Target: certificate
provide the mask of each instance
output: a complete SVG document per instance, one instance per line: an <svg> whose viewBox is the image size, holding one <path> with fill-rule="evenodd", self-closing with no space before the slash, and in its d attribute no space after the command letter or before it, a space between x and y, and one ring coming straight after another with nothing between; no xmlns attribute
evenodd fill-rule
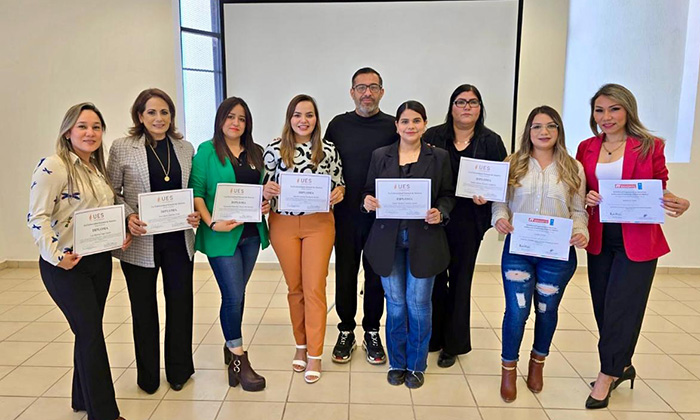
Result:
<svg viewBox="0 0 700 420"><path fill-rule="evenodd" d="M180 190L170 190L138 194L139 210L139 219L147 224L146 229L148 235L192 229L192 226L186 221L189 214L193 213L193 189L182 189Z"/></svg>
<svg viewBox="0 0 700 420"><path fill-rule="evenodd" d="M278 210L288 212L301 213L328 212L330 207L331 175L321 174L283 172L279 176L280 194L278 202Z"/></svg>
<svg viewBox="0 0 700 420"><path fill-rule="evenodd" d="M468 198L475 196L481 196L490 201L501 202L505 202L507 191L509 175L509 162L499 162L461 157L456 188L456 196Z"/></svg>
<svg viewBox="0 0 700 420"><path fill-rule="evenodd" d="M653 224L663 224L665 215L661 203L663 192L661 180L654 179L650 180L599 180L599 193L603 200L599 203L600 223L630 223Z"/></svg>
<svg viewBox="0 0 700 420"><path fill-rule="evenodd" d="M212 219L213 221L234 220L238 222L253 222L257 223L262 221L262 213L261 209L263 185L230 183L218 183L216 190Z"/></svg>
<svg viewBox="0 0 700 420"><path fill-rule="evenodd" d="M73 233L74 237L73 252L80 256L85 256L120 248L123 244L126 232L125 213L124 205L109 206L76 211L73 215Z"/></svg>
<svg viewBox="0 0 700 420"><path fill-rule="evenodd" d="M399 178L395 179L377 178L375 182L376 197L379 203L379 207L376 211L376 219L425 219L431 204L431 179L425 179Z"/></svg>
<svg viewBox="0 0 700 420"><path fill-rule="evenodd" d="M565 261L569 260L571 234L572 236L573 223L571 219L523 213L514 213L512 224L514 229L510 237L510 253Z"/></svg>

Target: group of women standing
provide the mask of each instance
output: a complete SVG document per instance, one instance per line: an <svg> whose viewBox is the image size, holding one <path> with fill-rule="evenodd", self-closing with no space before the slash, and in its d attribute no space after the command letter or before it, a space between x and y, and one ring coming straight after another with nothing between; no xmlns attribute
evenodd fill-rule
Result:
<svg viewBox="0 0 700 420"><path fill-rule="evenodd" d="M160 386L159 323L156 295L158 272L162 273L165 302L165 377L174 391L180 390L192 374L193 256L196 249L207 256L222 295L220 317L230 384L252 392L264 389L267 381L252 368L241 333L246 288L260 249L272 244L284 274L296 349L291 365L309 384L319 381L326 324L326 278L335 235L333 212L293 213L278 208L279 174L286 172L325 174L331 176L330 208L345 198L341 159L333 144L323 139L315 99L299 94L288 105L282 135L263 149L252 141L253 119L245 100L234 97L224 100L217 110L212 140L202 143L196 153L174 126L175 108L169 96L158 88L141 91L133 106L129 136L115 141L105 162L102 141L105 123L97 107L86 102L69 108L60 127L55 155L41 160L33 174L27 222L40 249L40 272L47 289L67 319L76 338L72 409L87 410L89 419L119 419L101 323L112 270L109 252L83 257L72 253L72 214L78 210L123 203L126 210L127 237L121 249L112 252L121 262L131 303L139 388L153 394ZM501 398L509 402L517 398L516 369L525 323L535 301L535 337L528 365L527 388L536 393L543 389L542 373L556 327L558 305L577 265L574 247L587 249L592 300L599 331L600 373L586 402L588 408L606 407L612 389L635 376L632 360L658 257L670 251L658 225L599 223L598 179L660 179L665 186L668 176L661 140L652 136L639 120L634 96L624 87L612 84L603 86L591 100L591 127L595 136L581 143L575 160L567 153L563 124L557 111L545 105L534 109L528 117L518 150L508 157L500 137L485 126L485 106L479 90L471 85L460 85L451 95L445 123L427 130L426 109L417 101L403 102L395 114L399 142L374 150L363 196L363 211L372 212L381 206L374 191L376 178L431 178L431 207L423 220L376 220L365 245L365 255L382 280L387 304L388 383L416 388L424 385L428 351L440 350L437 366L448 367L471 349L469 326L471 283L480 242L491 225L506 236L501 263L506 307L503 321ZM525 212L574 219L568 262L509 253L512 214ZM148 236L148 226L138 217L138 194L192 187L195 210L187 219L192 229ZM511 162L506 203L491 203L478 196L468 199L454 196L460 157ZM217 183L264 184L261 212L269 217L269 222L249 223L211 219ZM690 203L666 190L661 205L675 218L687 210Z"/></svg>

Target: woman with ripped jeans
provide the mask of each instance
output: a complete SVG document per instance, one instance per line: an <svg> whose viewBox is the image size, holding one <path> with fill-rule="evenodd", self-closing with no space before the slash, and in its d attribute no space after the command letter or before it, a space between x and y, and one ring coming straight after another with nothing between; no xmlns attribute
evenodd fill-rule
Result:
<svg viewBox="0 0 700 420"><path fill-rule="evenodd" d="M582 249L588 244L587 214L584 208L585 182L583 166L567 154L562 120L556 110L546 105L533 109L528 118L518 151L507 158L510 163L507 202L503 203L493 202L492 221L497 231L507 236L504 245L501 264L506 305L502 328L502 364L501 397L506 402L515 401L517 394L516 381L517 377L516 368L526 321L529 316L533 299L535 303L535 336L528 366L527 387L536 394L543 389L542 373L545 359L548 354L558 319L558 307L566 286L576 270L577 262L574 246ZM535 214L545 219L552 217L568 218L573 220L568 261L510 253L510 235L514 230L511 221L514 213Z"/></svg>

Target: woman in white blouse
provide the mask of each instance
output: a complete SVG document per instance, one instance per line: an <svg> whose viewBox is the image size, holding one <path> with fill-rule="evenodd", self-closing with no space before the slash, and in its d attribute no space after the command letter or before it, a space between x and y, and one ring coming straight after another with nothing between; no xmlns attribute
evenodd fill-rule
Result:
<svg viewBox="0 0 700 420"><path fill-rule="evenodd" d="M269 221L270 241L280 262L288 289L288 301L293 331L297 350L291 367L297 372L305 371L304 378L307 383L313 383L319 380L321 375L321 359L325 334L327 309L325 292L329 261L335 238L335 223L332 211L318 212L291 212L280 209L278 197L281 191L279 183L280 174L286 172L330 175L331 190L329 202L330 207L342 201L345 191L340 156L333 144L322 139L317 105L313 98L307 95L297 95L289 102L281 138L272 141L267 147L263 157L268 180L264 188L264 198L272 201Z"/></svg>
<svg viewBox="0 0 700 420"><path fill-rule="evenodd" d="M585 179L582 165L567 153L562 121L557 111L547 105L533 109L529 116L522 136L519 150L505 159L510 162L507 203L493 203L492 222L498 232L507 236L504 245L501 263L506 306L502 327L502 365L501 396L505 402L515 401L517 394L516 382L517 376L516 367L525 326L533 299L536 305L534 339L528 367L527 387L534 393L541 392L543 385L542 373L545 359L548 354L558 319L558 307L566 287L578 266L574 247L583 248L588 244L587 214L584 208ZM511 223L514 212L573 219L573 226L568 261L515 254L510 252L510 235L514 230Z"/></svg>
<svg viewBox="0 0 700 420"><path fill-rule="evenodd" d="M75 211L113 205L116 199L107 179L102 141L105 124L100 111L92 103L81 103L70 108L64 115L56 145L56 154L40 160L33 173L30 191L30 201L27 223L40 250L39 266L42 279L48 292L65 316L75 337L73 384L71 405L74 411L87 411L88 419L101 420L121 419L117 406L102 327L102 321L112 273L112 264L110 251L82 257L73 252L73 215ZM128 235L121 249L127 249L132 236Z"/></svg>

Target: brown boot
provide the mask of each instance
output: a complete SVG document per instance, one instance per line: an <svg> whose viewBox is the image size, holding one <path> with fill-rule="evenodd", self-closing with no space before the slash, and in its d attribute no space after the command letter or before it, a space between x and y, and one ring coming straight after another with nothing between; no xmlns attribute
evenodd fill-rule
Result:
<svg viewBox="0 0 700 420"><path fill-rule="evenodd" d="M228 367L229 384L231 387L235 387L240 383L242 387L245 391L260 391L264 389L266 385L265 378L259 375L255 372L250 364L248 357L248 353L244 351L244 355L239 356L234 354L231 362Z"/></svg>
<svg viewBox="0 0 700 420"><path fill-rule="evenodd" d="M515 400L517 396L517 386L516 388L517 372L516 368L518 363L515 361L513 362L502 362L502 373L500 393L502 398L505 402L509 403Z"/></svg>
<svg viewBox="0 0 700 420"><path fill-rule="evenodd" d="M538 393L542 390L543 386L543 371L545 360L544 356L537 355L531 352L530 357L528 368L527 385L528 389L534 393Z"/></svg>

